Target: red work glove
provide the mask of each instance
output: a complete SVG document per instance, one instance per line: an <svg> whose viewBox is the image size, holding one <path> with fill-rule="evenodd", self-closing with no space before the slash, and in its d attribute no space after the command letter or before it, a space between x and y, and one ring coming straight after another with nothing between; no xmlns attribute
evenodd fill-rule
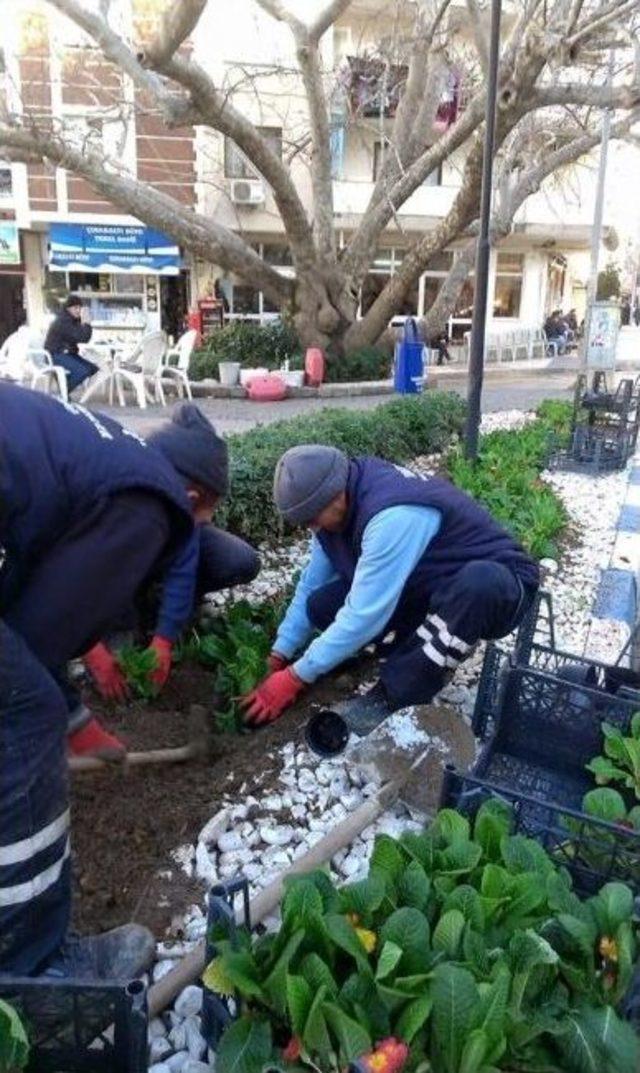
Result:
<svg viewBox="0 0 640 1073"><path fill-rule="evenodd" d="M289 664L290 661L285 657L276 651L272 651L267 659L267 666L269 674L285 669Z"/></svg>
<svg viewBox="0 0 640 1073"><path fill-rule="evenodd" d="M270 675L252 691L240 700L246 711L245 721L251 725L257 726L262 725L275 721L287 707L292 704L305 687L305 683L295 674L291 668L287 667Z"/></svg>
<svg viewBox="0 0 640 1073"><path fill-rule="evenodd" d="M84 657L83 662L93 678L97 690L104 698L114 701L123 702L129 696L129 690L123 674L113 653L102 643L97 643Z"/></svg>
<svg viewBox="0 0 640 1073"><path fill-rule="evenodd" d="M122 741L104 729L96 718L91 718L85 725L69 735L68 740L69 751L71 755L97 758L106 761L122 761L126 755L126 747Z"/></svg>
<svg viewBox="0 0 640 1073"><path fill-rule="evenodd" d="M150 675L151 681L156 685L159 691L166 683L171 672L173 643L167 639L155 634L148 649L155 651L157 665Z"/></svg>

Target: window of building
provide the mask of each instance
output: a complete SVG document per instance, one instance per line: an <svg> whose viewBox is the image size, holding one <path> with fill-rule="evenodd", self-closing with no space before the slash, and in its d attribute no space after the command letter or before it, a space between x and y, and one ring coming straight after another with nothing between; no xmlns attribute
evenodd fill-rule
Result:
<svg viewBox="0 0 640 1073"><path fill-rule="evenodd" d="M237 179L252 179L259 178L259 174L255 168L249 161L242 151L229 137L225 137L224 146L224 173L226 178ZM259 132L267 142L274 153L280 158L282 157L282 129L278 127L258 127Z"/></svg>
<svg viewBox="0 0 640 1073"><path fill-rule="evenodd" d="M273 319L280 311L280 307L258 289L240 282L232 282L228 294L229 308L228 315L230 319L259 321ZM271 241L263 243L259 242L251 243L252 248L265 262L289 276L294 276L293 260L290 248L282 242Z"/></svg>
<svg viewBox="0 0 640 1073"><path fill-rule="evenodd" d="M10 165L0 164L0 200L11 198L13 193L12 180L12 171Z"/></svg>
<svg viewBox="0 0 640 1073"><path fill-rule="evenodd" d="M374 141L373 152L373 182L377 181L381 169L387 154L393 151L393 147L381 140ZM422 186L438 186L442 185L442 163L423 180Z"/></svg>
<svg viewBox="0 0 640 1073"><path fill-rule="evenodd" d="M493 317L517 318L520 314L524 260L524 254L508 252L498 252L497 257L493 312Z"/></svg>

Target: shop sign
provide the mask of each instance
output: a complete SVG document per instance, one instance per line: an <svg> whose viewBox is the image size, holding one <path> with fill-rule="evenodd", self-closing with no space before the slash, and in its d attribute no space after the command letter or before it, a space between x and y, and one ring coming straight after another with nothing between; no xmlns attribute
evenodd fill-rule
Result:
<svg viewBox="0 0 640 1073"><path fill-rule="evenodd" d="M108 273L121 272L176 275L180 269L180 251L174 241L161 232L139 225L82 224L55 223L50 226L49 237L49 264L52 269L77 271L88 270Z"/></svg>

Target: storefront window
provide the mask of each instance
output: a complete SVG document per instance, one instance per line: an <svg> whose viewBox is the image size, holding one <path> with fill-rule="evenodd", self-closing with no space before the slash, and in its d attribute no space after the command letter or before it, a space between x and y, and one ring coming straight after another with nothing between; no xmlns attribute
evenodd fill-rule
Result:
<svg viewBox="0 0 640 1073"><path fill-rule="evenodd" d="M260 312L260 291L248 285L238 284L234 284L233 291L233 301L232 312L236 315L258 315Z"/></svg>
<svg viewBox="0 0 640 1073"><path fill-rule="evenodd" d="M518 318L520 314L524 258L523 254L507 252L498 252L497 260L493 312L494 317Z"/></svg>

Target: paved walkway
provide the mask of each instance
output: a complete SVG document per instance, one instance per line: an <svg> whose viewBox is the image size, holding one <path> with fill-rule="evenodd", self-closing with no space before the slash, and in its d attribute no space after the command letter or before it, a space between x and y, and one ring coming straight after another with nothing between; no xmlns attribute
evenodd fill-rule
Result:
<svg viewBox="0 0 640 1073"><path fill-rule="evenodd" d="M391 397L367 396L329 399L307 398L290 399L279 403L258 403L243 399L198 399L198 403L220 432L234 432L243 431L257 424L267 424L280 419L317 411L326 408L338 408L350 410L367 410L382 404ZM574 374L550 376L541 372L539 378L517 376L501 378L500 383L488 382L483 393L483 410L489 411L532 408L545 398L570 398ZM96 405L141 434L147 433L166 417L166 411L154 406L142 412L136 408L107 408ZM443 390L453 390L466 395L466 380L461 377L442 385Z"/></svg>

